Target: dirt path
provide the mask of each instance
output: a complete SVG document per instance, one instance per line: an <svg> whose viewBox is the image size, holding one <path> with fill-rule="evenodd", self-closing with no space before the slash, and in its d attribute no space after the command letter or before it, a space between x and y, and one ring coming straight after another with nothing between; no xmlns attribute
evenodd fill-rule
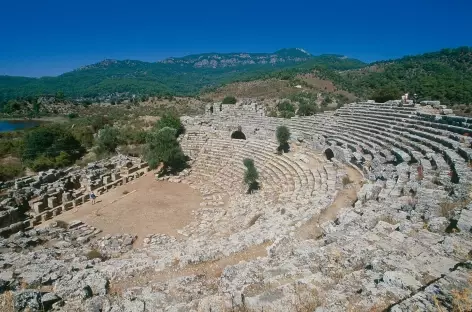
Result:
<svg viewBox="0 0 472 312"><path fill-rule="evenodd" d="M297 230L296 235L298 238L303 240L308 239L315 239L323 235L322 230L319 225L327 221L334 220L341 209L354 203L357 198L357 193L361 187L361 182L363 179L362 175L356 170L346 165L345 169L350 179L351 183L341 190L338 194L334 202L319 214L314 216Z"/></svg>
<svg viewBox="0 0 472 312"><path fill-rule="evenodd" d="M148 234L161 233L179 237L177 231L194 220L192 210L197 210L202 199L198 191L191 188L187 185L155 180L153 172L149 172L144 176L128 184L119 187L99 196L95 205L88 202L76 208L66 212L54 219L68 222L79 220L102 230L104 235L109 234L128 233L138 235L138 247L141 243L143 238Z"/></svg>

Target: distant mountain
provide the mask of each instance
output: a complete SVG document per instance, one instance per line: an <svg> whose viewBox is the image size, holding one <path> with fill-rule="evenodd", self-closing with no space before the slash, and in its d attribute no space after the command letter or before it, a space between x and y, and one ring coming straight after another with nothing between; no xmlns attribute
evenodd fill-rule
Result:
<svg viewBox="0 0 472 312"><path fill-rule="evenodd" d="M329 54L314 56L302 49L284 49L271 53L208 53L168 59L158 62L145 62L133 60L105 60L95 64L85 66L56 77L30 78L22 77L0 76L0 103L11 98L53 94L61 90L66 97L75 98L105 96L118 93L124 93L144 95L195 95L202 91L221 86L232 82L271 78L292 79L302 73L312 73L323 79L331 80L338 89L346 90L360 97L384 99L390 97L396 98L405 92L418 94L420 99L438 99L446 103L472 104L472 48L463 47L455 49L446 49L436 52L368 64L341 55Z"/></svg>
<svg viewBox="0 0 472 312"><path fill-rule="evenodd" d="M322 66L328 69L351 69L363 67L366 63L340 56L328 55L314 56L302 49L283 49L273 53L210 53L186 56L181 58L169 58L165 60L152 63L133 60L112 60L108 59L95 64L88 65L56 77L30 78L20 77L0 76L0 101L17 97L36 96L42 94L53 94L61 90L67 97L93 97L115 93L122 93L168 95L191 95L196 94L204 87L215 87L238 80L247 80L261 75L299 66Z"/></svg>
<svg viewBox="0 0 472 312"><path fill-rule="evenodd" d="M186 56L181 58L169 58L159 62L160 63L187 66L195 68L221 68L254 65L273 65L284 64L284 65L303 62L313 58L311 54L302 49L293 49L283 49L273 53L210 53Z"/></svg>

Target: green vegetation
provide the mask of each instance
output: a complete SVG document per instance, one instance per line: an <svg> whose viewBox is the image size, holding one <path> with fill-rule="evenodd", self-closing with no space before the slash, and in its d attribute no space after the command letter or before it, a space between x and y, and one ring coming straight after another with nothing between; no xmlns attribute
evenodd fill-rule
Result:
<svg viewBox="0 0 472 312"><path fill-rule="evenodd" d="M147 144L147 148L145 153L145 157L151 168L157 168L161 162L162 163L164 172L177 172L185 168L187 159L183 152L177 139L177 132L175 128L166 127L165 128L159 129L154 128L148 135L146 139Z"/></svg>
<svg viewBox="0 0 472 312"><path fill-rule="evenodd" d="M398 98L403 93L417 94L419 100L439 100L446 104L454 103L465 104L472 104L472 47L462 47L455 49L444 49L438 52L430 53L414 56L408 56L397 60L374 63L366 69L354 70L338 73L331 73L327 71L323 72L340 87L365 98L375 97L381 101L394 97Z"/></svg>
<svg viewBox="0 0 472 312"><path fill-rule="evenodd" d="M179 116L174 113L170 112L165 112L162 117L158 120L155 126L156 130L159 130L168 127L172 128L176 130L176 135L178 136L183 133L184 133L185 130L180 120Z"/></svg>
<svg viewBox="0 0 472 312"><path fill-rule="evenodd" d="M66 127L56 124L41 126L25 133L23 140L24 142L21 151L22 160L34 170L36 171L59 167L63 167L71 164L78 159L84 154L85 150L80 143Z"/></svg>
<svg viewBox="0 0 472 312"><path fill-rule="evenodd" d="M5 163L1 163L0 166L0 181L7 181L15 178L16 177L20 176L23 171L23 168L20 162L7 162Z"/></svg>
<svg viewBox="0 0 472 312"><path fill-rule="evenodd" d="M253 159L248 158L244 158L243 163L246 168L246 170L244 176L244 183L248 186L248 190L247 192L248 194L252 193L260 188L260 186L257 180L259 179L259 175L257 170L255 167Z"/></svg>
<svg viewBox="0 0 472 312"><path fill-rule="evenodd" d="M106 257L102 255L102 253L96 249L91 249L93 250L88 251L85 255L88 260L99 259L103 261L104 260L106 260Z"/></svg>
<svg viewBox="0 0 472 312"><path fill-rule="evenodd" d="M287 153L289 151L290 147L288 143L288 141L290 138L291 134L289 130L286 126L278 126L276 130L276 137L279 144L279 148L278 146L277 150L279 153L283 151L283 152Z"/></svg>
<svg viewBox="0 0 472 312"><path fill-rule="evenodd" d="M436 52L370 64L338 55L311 56L295 49L286 49L275 52L286 61L273 64L254 64L248 65L243 62L229 67L197 67L193 65L203 58L211 59L213 54L198 55L175 59L171 62L151 63L127 60L123 61L106 60L56 77L35 78L0 76L0 111L7 114L21 112L25 116L35 116L41 113L36 98L43 93L55 94L58 101L68 98L82 97L98 99L99 96L121 93L128 94L128 99L132 99L131 95L136 95L135 99L147 101L147 96L196 95L232 82L274 78L277 79L290 80L290 85L305 84L297 75L307 73L313 73L321 79L331 80L338 89L344 89L364 99L375 98L379 100L390 99L406 92L418 95L419 100L438 99L445 103L472 104L472 47L462 47L455 49L446 49ZM221 60L240 57L236 54L218 54ZM266 57L270 54L258 54L250 56ZM120 99L111 98L112 103L119 103ZM89 100L80 102L84 105L91 104Z"/></svg>
<svg viewBox="0 0 472 312"><path fill-rule="evenodd" d="M98 154L115 153L116 149L120 143L120 131L112 126L105 125L105 127L98 132L97 139L97 150Z"/></svg>
<svg viewBox="0 0 472 312"><path fill-rule="evenodd" d="M290 102L290 101L285 100L283 101L278 103L277 106L277 107L280 117L285 118L290 118L295 116L295 108Z"/></svg>
<svg viewBox="0 0 472 312"><path fill-rule="evenodd" d="M298 115L301 116L308 116L316 114L318 111L318 109L316 103L312 102L303 102L299 104L299 108L297 112Z"/></svg>
<svg viewBox="0 0 472 312"><path fill-rule="evenodd" d="M223 99L222 104L235 104L237 103L237 99L233 96L227 96Z"/></svg>
<svg viewBox="0 0 472 312"><path fill-rule="evenodd" d="M30 96L37 96L46 93L60 95L66 98L74 98L81 97L94 98L99 96L125 92L138 95L142 98L148 96L197 95L203 88L212 88L236 81L247 81L270 76L282 76L291 77L293 73L317 66L334 70L359 68L366 64L359 61L332 55L312 56L293 49L275 52L286 61L273 64L246 64L247 59L241 59L240 63L235 66L213 68L209 67L195 67L194 63L206 58L210 59L211 55L198 55L175 59L172 63L161 62L151 63L129 60L119 61L107 60L72 71L56 77L31 78L23 77L0 76L0 109L11 99ZM220 60L239 58L239 54L218 54ZM296 66L293 72L281 73L276 72ZM253 57L270 57L271 54L249 54Z"/></svg>

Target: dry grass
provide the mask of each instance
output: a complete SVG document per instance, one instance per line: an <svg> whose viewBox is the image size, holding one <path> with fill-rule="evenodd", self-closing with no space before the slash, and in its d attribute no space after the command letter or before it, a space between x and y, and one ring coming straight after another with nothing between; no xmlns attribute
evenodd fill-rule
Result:
<svg viewBox="0 0 472 312"><path fill-rule="evenodd" d="M100 253L101 252L95 249L93 249L88 252L87 252L86 256L88 260L96 259L100 259L103 260L106 258Z"/></svg>
<svg viewBox="0 0 472 312"><path fill-rule="evenodd" d="M379 218L379 221L382 221L388 223L392 225L394 225L398 223L391 215L384 215Z"/></svg>
<svg viewBox="0 0 472 312"><path fill-rule="evenodd" d="M347 175L342 178L342 183L344 187L352 183L352 182L349 177L349 175L348 177Z"/></svg>
<svg viewBox="0 0 472 312"><path fill-rule="evenodd" d="M469 199L455 201L455 202L448 201L444 201L439 204L440 208L439 212L441 216L449 219L453 217L453 213L456 208L462 208L468 205L471 201L470 197Z"/></svg>
<svg viewBox="0 0 472 312"><path fill-rule="evenodd" d="M456 312L468 312L472 311L472 273L469 273L468 283L468 287L465 288L461 290L452 290L451 292L453 300L452 301L453 307L453 311Z"/></svg>
<svg viewBox="0 0 472 312"><path fill-rule="evenodd" d="M58 220L54 222L56 222L56 227L57 227L67 230L69 226L70 225L66 222L62 220Z"/></svg>
<svg viewBox="0 0 472 312"><path fill-rule="evenodd" d="M0 311L5 312L15 312L14 303L14 299L13 294L11 291L7 291L2 294L0 294Z"/></svg>

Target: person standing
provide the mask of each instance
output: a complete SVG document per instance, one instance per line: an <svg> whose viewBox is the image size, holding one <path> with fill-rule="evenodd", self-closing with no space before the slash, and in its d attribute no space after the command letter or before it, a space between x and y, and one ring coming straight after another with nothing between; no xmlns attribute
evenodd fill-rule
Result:
<svg viewBox="0 0 472 312"><path fill-rule="evenodd" d="M95 204L96 196L92 190L90 194L90 199L92 203L93 206Z"/></svg>

